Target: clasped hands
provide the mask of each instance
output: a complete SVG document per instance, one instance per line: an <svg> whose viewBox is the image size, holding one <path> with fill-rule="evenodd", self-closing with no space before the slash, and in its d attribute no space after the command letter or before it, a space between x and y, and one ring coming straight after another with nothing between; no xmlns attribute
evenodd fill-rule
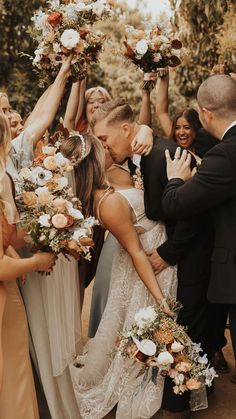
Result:
<svg viewBox="0 0 236 419"><path fill-rule="evenodd" d="M174 159L171 159L169 151L170 150L166 150L165 153L167 164L167 174L168 180L170 180L176 178L182 179L184 182L188 180L193 176L195 175L196 171L196 166L192 171L191 168L191 161L192 157L190 153L186 150L183 150L181 155L181 149L179 146L176 150L175 154Z"/></svg>

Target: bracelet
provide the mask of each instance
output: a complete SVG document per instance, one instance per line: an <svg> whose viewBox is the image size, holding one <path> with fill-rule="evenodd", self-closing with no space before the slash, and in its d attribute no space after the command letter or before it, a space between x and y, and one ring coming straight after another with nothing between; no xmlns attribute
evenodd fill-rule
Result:
<svg viewBox="0 0 236 419"><path fill-rule="evenodd" d="M161 305L165 305L163 304L167 303L166 298L163 297L162 299L157 299L157 302Z"/></svg>

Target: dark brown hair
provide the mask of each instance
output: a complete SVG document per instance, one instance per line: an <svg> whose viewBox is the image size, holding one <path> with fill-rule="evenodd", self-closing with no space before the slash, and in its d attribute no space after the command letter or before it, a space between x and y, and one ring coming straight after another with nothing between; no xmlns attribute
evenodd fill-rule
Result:
<svg viewBox="0 0 236 419"><path fill-rule="evenodd" d="M195 109L191 108L186 108L181 112L176 115L173 121L172 125L171 140L172 138L175 142L176 140L175 133L178 119L182 117L184 117L187 121L190 127L190 129L193 135L193 141L195 140L198 132L202 127L202 125L200 121L198 113Z"/></svg>

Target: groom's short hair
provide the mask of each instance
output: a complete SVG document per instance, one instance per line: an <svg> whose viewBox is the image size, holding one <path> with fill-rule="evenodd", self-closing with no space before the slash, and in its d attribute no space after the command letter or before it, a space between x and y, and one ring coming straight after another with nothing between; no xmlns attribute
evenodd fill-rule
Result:
<svg viewBox="0 0 236 419"><path fill-rule="evenodd" d="M132 123L135 119L134 113L131 107L127 101L120 98L118 98L113 100L106 102L99 107L95 112L92 118L91 123L91 127L93 128L97 122L106 119L108 124L123 122L128 122Z"/></svg>

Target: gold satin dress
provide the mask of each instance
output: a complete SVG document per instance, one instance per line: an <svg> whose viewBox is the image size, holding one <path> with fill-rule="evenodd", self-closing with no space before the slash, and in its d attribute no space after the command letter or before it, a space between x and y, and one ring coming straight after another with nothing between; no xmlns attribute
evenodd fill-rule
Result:
<svg viewBox="0 0 236 419"><path fill-rule="evenodd" d="M0 354L0 364L2 359L2 385L0 380L0 419L38 419L39 417L31 365L29 354L28 331L27 321L23 302L16 281L9 281L0 283L0 317L1 335L0 344L2 344L2 354ZM7 248L10 242L11 235L15 227L7 223L6 219L0 213L3 233L3 242L4 248Z"/></svg>

